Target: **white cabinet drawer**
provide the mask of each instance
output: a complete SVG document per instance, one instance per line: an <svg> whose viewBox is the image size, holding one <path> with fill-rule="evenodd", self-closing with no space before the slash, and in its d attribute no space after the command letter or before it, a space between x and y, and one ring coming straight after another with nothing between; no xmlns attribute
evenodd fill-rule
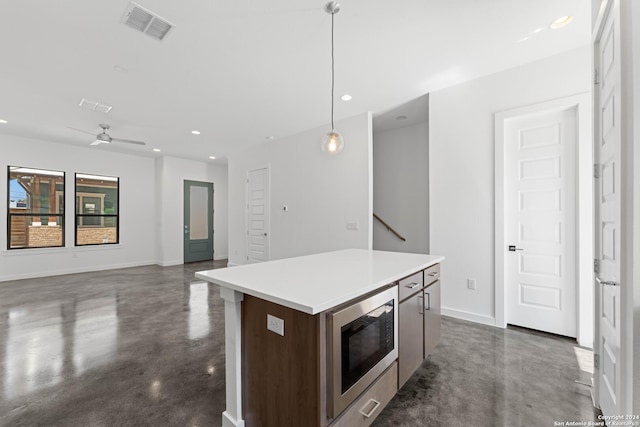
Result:
<svg viewBox="0 0 640 427"><path fill-rule="evenodd" d="M397 362L394 362L370 387L331 424L331 427L352 427L369 426L375 419L394 396L398 389L398 377Z"/></svg>

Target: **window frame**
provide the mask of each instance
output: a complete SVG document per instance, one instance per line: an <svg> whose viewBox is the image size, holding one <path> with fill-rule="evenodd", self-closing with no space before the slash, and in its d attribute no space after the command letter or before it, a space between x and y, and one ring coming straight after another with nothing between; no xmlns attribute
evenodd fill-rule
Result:
<svg viewBox="0 0 640 427"><path fill-rule="evenodd" d="M114 245L120 244L120 177L103 175L99 175L88 173L80 173L76 172L74 175L74 243L75 247ZM78 179L83 176L86 177L107 178L110 180L115 180L116 184L116 212L112 214L84 214L80 213L81 202L84 197L89 197L94 193L88 193L78 190ZM100 225L94 228L104 228L104 218L115 218L116 241L112 241L91 243L78 243L78 230L80 227L81 218L100 218ZM95 193L94 197L101 198L103 204L101 210L104 211L104 200L105 196L100 197L101 193ZM84 225L81 227L91 228Z"/></svg>
<svg viewBox="0 0 640 427"><path fill-rule="evenodd" d="M9 251L27 249L62 248L66 247L66 242L65 238L66 232L65 220L66 216L65 196L66 190L66 172L52 169L45 169L21 166L7 165L7 225L6 223L7 234L6 249ZM38 174L38 171L60 173L62 178L62 200L59 192L54 184L53 189L54 193L55 207L62 213L50 212L31 212L27 213L17 212L11 212L11 172L20 169L26 169L25 173L30 173L34 175L47 175L45 174ZM13 217L44 217L55 217L61 221L56 221L56 226L61 226L61 245L37 246L12 247L12 221ZM29 206L30 211L33 206ZM63 203L59 203L60 199Z"/></svg>

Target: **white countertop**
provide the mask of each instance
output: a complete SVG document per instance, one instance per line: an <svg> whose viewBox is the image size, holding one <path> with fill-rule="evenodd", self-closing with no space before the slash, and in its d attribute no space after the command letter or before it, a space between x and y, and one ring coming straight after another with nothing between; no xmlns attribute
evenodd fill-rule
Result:
<svg viewBox="0 0 640 427"><path fill-rule="evenodd" d="M348 249L337 251L226 268L197 272L196 277L222 286L310 314L316 314L368 293L385 285L445 260L443 256L366 250L362 249Z"/></svg>

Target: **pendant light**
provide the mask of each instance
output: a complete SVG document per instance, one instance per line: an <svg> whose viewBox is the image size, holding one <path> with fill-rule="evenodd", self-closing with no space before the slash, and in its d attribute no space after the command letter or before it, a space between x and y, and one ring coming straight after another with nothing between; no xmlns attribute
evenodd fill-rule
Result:
<svg viewBox="0 0 640 427"><path fill-rule="evenodd" d="M326 134L322 139L321 144L322 151L331 155L337 155L344 149L344 142L343 138L339 133L335 131L334 124L334 99L335 77L334 43L334 15L340 11L340 7L338 3L333 0L325 5L325 11L331 15L331 131Z"/></svg>

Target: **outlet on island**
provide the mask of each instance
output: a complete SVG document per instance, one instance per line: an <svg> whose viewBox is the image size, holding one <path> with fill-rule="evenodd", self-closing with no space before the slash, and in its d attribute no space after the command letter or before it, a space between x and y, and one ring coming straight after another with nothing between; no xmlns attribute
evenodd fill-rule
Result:
<svg viewBox="0 0 640 427"><path fill-rule="evenodd" d="M476 290L476 279L467 278L467 285L468 289L472 290Z"/></svg>
<svg viewBox="0 0 640 427"><path fill-rule="evenodd" d="M269 314L267 316L267 329L273 332L282 336L284 336L284 320Z"/></svg>

